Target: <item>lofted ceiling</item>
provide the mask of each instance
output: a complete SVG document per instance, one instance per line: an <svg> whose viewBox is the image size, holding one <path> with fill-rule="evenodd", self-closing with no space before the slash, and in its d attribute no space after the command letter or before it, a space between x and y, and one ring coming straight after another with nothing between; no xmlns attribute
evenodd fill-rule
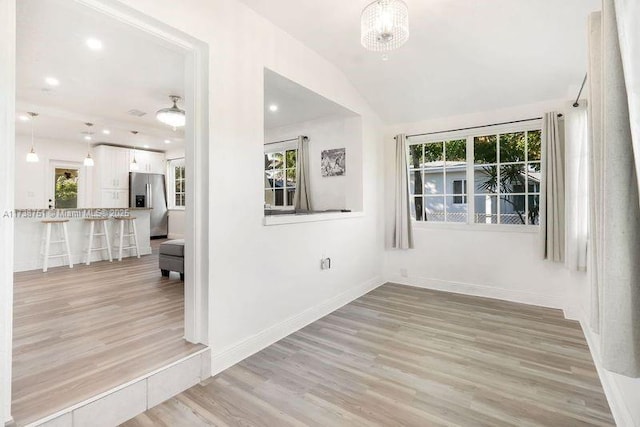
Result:
<svg viewBox="0 0 640 427"><path fill-rule="evenodd" d="M93 143L107 143L141 147L145 145L157 150L173 149L184 145L184 132L180 129L176 131L156 120L155 111L171 106L170 94L184 95L185 79L185 53L177 47L73 1L65 0L19 0L17 6L17 116L30 110L40 114L35 123L37 137L73 141L86 145L82 132L87 131L84 122L95 122ZM18 134L30 134L30 123L17 120L16 127ZM87 41L90 37L102 41L103 49L96 51L89 49ZM45 82L46 77L54 77L61 83L54 87ZM139 117L129 114L130 109L145 112L145 116ZM132 129L141 132L134 139L130 133ZM102 133L104 129L110 130L109 135Z"/></svg>
<svg viewBox="0 0 640 427"><path fill-rule="evenodd" d="M245 4L332 62L345 73L348 78L387 123L400 123L484 111L568 97L569 90L581 83L587 68L587 17L589 12L600 9L601 0L406 0L410 13L410 39L404 46L388 55L388 60L384 61L381 54L367 51L359 44L360 13L369 0L240 0Z"/></svg>
<svg viewBox="0 0 640 427"><path fill-rule="evenodd" d="M270 70L264 69L264 129L272 129L327 117L344 117L357 115L350 110ZM272 111L268 108L273 105L278 106L277 111Z"/></svg>

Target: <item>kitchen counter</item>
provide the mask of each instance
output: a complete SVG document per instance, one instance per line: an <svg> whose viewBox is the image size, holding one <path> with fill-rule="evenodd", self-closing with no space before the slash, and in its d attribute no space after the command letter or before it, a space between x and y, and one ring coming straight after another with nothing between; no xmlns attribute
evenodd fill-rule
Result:
<svg viewBox="0 0 640 427"><path fill-rule="evenodd" d="M14 272L42 269L43 262L42 249L45 226L40 222L47 219L63 219L68 220L67 224L73 264L85 263L88 244L89 223L83 219L93 217L105 217L110 218L107 223L113 259L118 258L114 245L116 238L116 230L117 222L111 218L118 216L136 216L135 222L138 234L138 238L141 256L151 254L150 235L150 209L146 208L115 209L99 208L81 208L77 209L16 209L13 213L15 219L14 224L15 237L14 244ZM107 251L92 252L92 262L108 259ZM66 264L68 260L64 258L54 258L49 260L49 268ZM63 248L63 244L51 244L51 253L60 253ZM122 257L135 256L135 250L125 250ZM52 240L59 240L58 236L54 234L58 227L52 227ZM105 246L95 241L94 247Z"/></svg>

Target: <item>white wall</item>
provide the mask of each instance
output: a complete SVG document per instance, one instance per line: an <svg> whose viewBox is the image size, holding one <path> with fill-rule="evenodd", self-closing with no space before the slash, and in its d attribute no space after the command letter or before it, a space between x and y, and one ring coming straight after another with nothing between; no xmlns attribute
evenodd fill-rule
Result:
<svg viewBox="0 0 640 427"><path fill-rule="evenodd" d="M186 217L184 209L169 209L168 216L168 238L173 239L183 239L185 236L185 221Z"/></svg>
<svg viewBox="0 0 640 427"><path fill-rule="evenodd" d="M129 5L210 44L210 174L209 179L210 213L209 236L202 236L210 244L209 337L213 352L213 372L221 370L356 297L381 283L382 243L380 216L382 180L378 172L382 146L380 121L340 71L318 55L235 0L191 0L182 2L179 9L172 0L131 0ZM363 148L364 215L343 220L273 226L263 226L263 72L264 66L361 115L363 123ZM329 271L320 271L319 262L323 254L332 257L334 267Z"/></svg>
<svg viewBox="0 0 640 427"><path fill-rule="evenodd" d="M19 209L45 209L49 206L48 200L53 194L53 183L51 161L71 162L80 164L79 173L80 173L79 186L80 196L78 202L78 207L91 207L91 196L93 169L82 166L86 153L86 144L41 138L36 138L36 149L39 159L37 163L26 163L26 155L32 146L30 136L16 135L15 158L16 171L15 180L15 206Z"/></svg>
<svg viewBox="0 0 640 427"><path fill-rule="evenodd" d="M303 134L309 138L310 170L310 182L313 210L345 209L359 212L362 208L362 121L360 117L338 117L336 118L325 118L288 126L269 129L265 131L265 143L290 139ZM346 172L345 176L323 177L321 173L321 152L325 149L346 148Z"/></svg>

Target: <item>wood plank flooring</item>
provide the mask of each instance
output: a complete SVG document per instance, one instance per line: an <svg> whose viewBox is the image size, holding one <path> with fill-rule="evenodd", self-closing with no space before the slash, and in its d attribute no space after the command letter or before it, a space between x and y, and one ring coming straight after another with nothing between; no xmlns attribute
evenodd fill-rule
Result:
<svg viewBox="0 0 640 427"><path fill-rule="evenodd" d="M564 319L561 311L501 301L387 284L280 341L211 379L188 390L126 423L126 427L215 425L224 426L399 426L610 426L614 423L579 323Z"/></svg>
<svg viewBox="0 0 640 427"><path fill-rule="evenodd" d="M17 424L22 425L39 419L138 377L203 348L183 341L184 291L183 284L175 273L169 278L162 278L158 266L158 241L153 241L154 254L139 258L127 258L122 261L94 263L90 266L80 265L51 269L46 273L33 271L15 274L14 297L14 317L12 414Z"/></svg>

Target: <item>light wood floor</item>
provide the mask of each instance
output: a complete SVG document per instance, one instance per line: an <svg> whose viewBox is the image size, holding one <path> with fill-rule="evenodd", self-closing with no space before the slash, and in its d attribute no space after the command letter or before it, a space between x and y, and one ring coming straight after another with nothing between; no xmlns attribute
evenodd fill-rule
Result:
<svg viewBox="0 0 640 427"><path fill-rule="evenodd" d="M34 271L15 274L12 414L18 425L23 425L82 401L179 359L202 348L183 341L184 287L177 274L172 274L171 278L162 278L158 266L158 241L153 241L154 254L138 258L127 258L122 261L94 263L90 266L80 265L51 269L46 273Z"/></svg>
<svg viewBox="0 0 640 427"><path fill-rule="evenodd" d="M258 426L312 425L317 426L445 426L552 426L613 425L613 420L580 326L563 318L561 311L513 303L387 284L273 345L220 374L131 420L124 426L197 426L201 425Z"/></svg>

